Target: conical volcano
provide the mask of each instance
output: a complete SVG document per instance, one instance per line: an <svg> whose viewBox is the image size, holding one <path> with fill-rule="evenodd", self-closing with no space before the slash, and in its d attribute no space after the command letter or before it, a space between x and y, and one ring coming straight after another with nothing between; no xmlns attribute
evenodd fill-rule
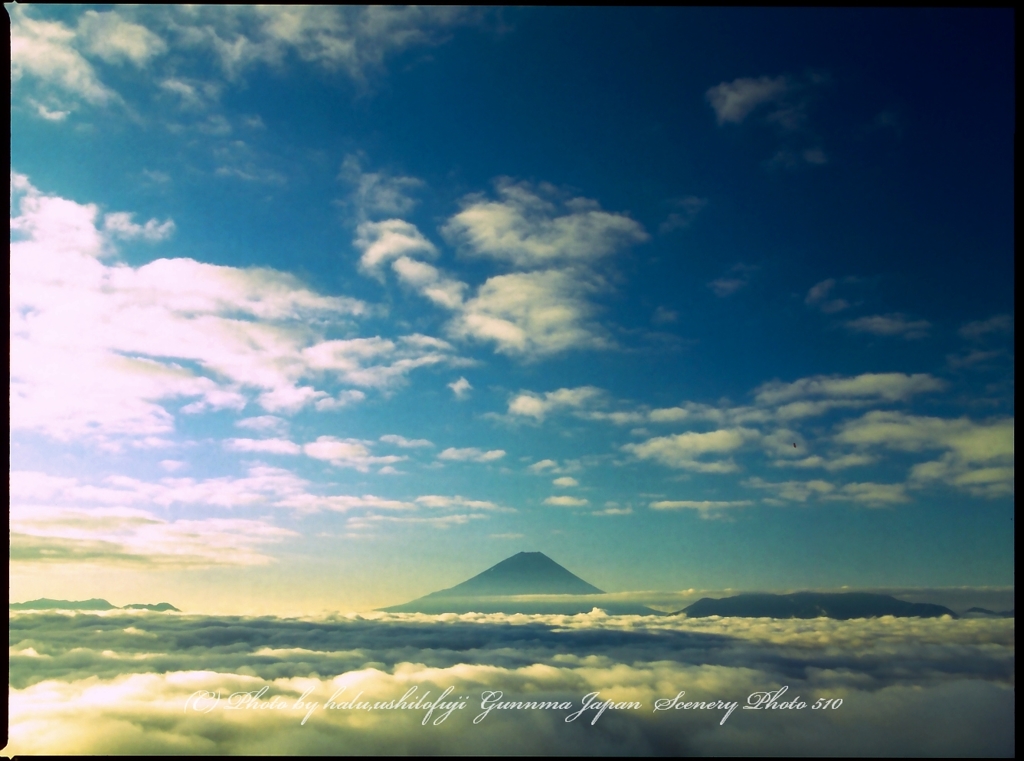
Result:
<svg viewBox="0 0 1024 761"><path fill-rule="evenodd" d="M601 590L573 574L541 552L521 552L504 560L481 573L454 587L433 593L427 597L473 597L542 594L570 594L574 595L603 594Z"/></svg>
<svg viewBox="0 0 1024 761"><path fill-rule="evenodd" d="M603 591L583 580L540 552L521 552L504 560L481 573L453 587L435 592L405 604L384 608L388 612L412 612L432 614L477 612L482 613L574 614L590 612L593 608L599 607L613 613L649 615L658 613L643 606L609 602L598 599L574 599L579 596L604 595ZM525 596L558 596L549 598L529 598Z"/></svg>

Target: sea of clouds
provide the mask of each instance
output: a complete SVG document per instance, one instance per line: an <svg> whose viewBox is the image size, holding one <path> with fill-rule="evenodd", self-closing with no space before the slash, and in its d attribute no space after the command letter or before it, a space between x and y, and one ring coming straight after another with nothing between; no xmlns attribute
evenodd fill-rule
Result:
<svg viewBox="0 0 1024 761"><path fill-rule="evenodd" d="M117 611L99 613L10 612L10 743L3 753L429 754L433 753L699 755L1014 755L1014 619L864 619L851 621L609 616L600 611L578 616L358 614L303 618L205 616ZM413 698L462 702L466 706L427 714L426 708L386 709L328 708L328 701L395 702L414 688ZM493 710L477 724L483 694L501 692L505 701L572 702L573 709ZM655 703L682 692L686 701L735 701L740 705L723 723L724 709L654 711ZM749 695L788 688L779 702L799 696L806 709L746 710ZM573 721L565 721L595 691L601 701L640 703L640 709L588 711ZM843 699L840 708L811 709L817 699Z"/></svg>

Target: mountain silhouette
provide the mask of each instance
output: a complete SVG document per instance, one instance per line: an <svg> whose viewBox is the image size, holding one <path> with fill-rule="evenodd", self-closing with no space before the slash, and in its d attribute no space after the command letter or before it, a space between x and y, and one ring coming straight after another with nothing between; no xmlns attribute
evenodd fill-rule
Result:
<svg viewBox="0 0 1024 761"><path fill-rule="evenodd" d="M1014 611L1013 609L1005 611L993 611L989 609L978 607L972 607L965 612L965 617L986 617L1009 618L1014 618Z"/></svg>
<svg viewBox="0 0 1024 761"><path fill-rule="evenodd" d="M521 552L504 560L481 573L454 587L433 593L427 597L470 597L539 594L573 594L578 595L603 594L602 590L586 582L540 552Z"/></svg>
<svg viewBox="0 0 1024 761"><path fill-rule="evenodd" d="M521 552L506 559L477 575L453 587L435 592L407 603L381 609L387 612L415 612L431 614L448 613L512 613L572 615L591 612L596 606L612 614L664 615L640 605L609 602L601 600L551 599L545 600L522 600L515 597L529 595L589 596L605 594L602 590L583 580L540 552Z"/></svg>
<svg viewBox="0 0 1024 761"><path fill-rule="evenodd" d="M72 601L41 598L41 599L20 603L9 603L9 609L18 610L50 610L54 609L71 610L112 610L118 608L105 600L97 598L83 601Z"/></svg>
<svg viewBox="0 0 1024 761"><path fill-rule="evenodd" d="M870 618L883 616L932 618L947 615L957 619L958 615L948 608L935 604L906 602L888 595L868 593L826 593L800 592L786 595L764 594L743 594L721 599L703 598L679 612L691 617L725 616L742 617L796 618L803 619L822 617L838 619Z"/></svg>
<svg viewBox="0 0 1024 761"><path fill-rule="evenodd" d="M47 598L43 598L21 603L9 603L9 609L14 610L93 610L142 609L161 612L166 611L181 611L172 605L166 602L155 604L131 604L119 608L103 599L95 598L83 601L56 600Z"/></svg>

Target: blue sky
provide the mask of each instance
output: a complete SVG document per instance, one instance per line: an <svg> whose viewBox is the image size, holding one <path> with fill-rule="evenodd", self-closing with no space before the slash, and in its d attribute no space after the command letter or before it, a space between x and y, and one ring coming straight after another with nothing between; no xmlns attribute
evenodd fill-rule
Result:
<svg viewBox="0 0 1024 761"><path fill-rule="evenodd" d="M1013 21L1010 11L433 9L7 6L12 18L12 599L106 597L117 604L166 598L180 607L221 612L294 612L386 606L453 584L520 550L540 550L607 591L1009 585L1013 582Z"/></svg>

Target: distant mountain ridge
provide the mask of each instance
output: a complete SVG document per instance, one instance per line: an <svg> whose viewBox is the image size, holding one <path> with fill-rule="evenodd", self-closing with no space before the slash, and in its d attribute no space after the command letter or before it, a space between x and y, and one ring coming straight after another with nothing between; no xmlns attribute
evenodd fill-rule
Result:
<svg viewBox="0 0 1024 761"><path fill-rule="evenodd" d="M799 592L785 595L767 594L742 594L722 599L702 598L679 612L691 617L707 617L712 616L790 618L805 619L823 617L844 620L858 618L871 618L884 616L929 618L948 615L954 618L960 618L955 612L941 605L908 602L883 594L850 592L846 593L829 593Z"/></svg>
<svg viewBox="0 0 1024 761"><path fill-rule="evenodd" d="M26 602L9 604L9 609L14 610L126 610L141 609L161 612L168 611L181 611L169 603L148 604L136 603L121 607L115 606L105 600L97 598L81 601L56 600L47 598L43 598Z"/></svg>
<svg viewBox="0 0 1024 761"><path fill-rule="evenodd" d="M596 607L611 614L626 615L665 615L642 605L598 600L554 599L529 600L517 599L526 596L588 596L605 594L602 590L580 578L540 552L521 552L502 561L481 573L453 587L438 591L404 604L383 608L384 612L410 612L430 614L455 613L555 614L572 615L591 612Z"/></svg>
<svg viewBox="0 0 1024 761"><path fill-rule="evenodd" d="M1014 609L1003 611L993 611L985 608L977 607L972 607L965 612L965 617L991 618L991 617L1002 618L1014 618Z"/></svg>

